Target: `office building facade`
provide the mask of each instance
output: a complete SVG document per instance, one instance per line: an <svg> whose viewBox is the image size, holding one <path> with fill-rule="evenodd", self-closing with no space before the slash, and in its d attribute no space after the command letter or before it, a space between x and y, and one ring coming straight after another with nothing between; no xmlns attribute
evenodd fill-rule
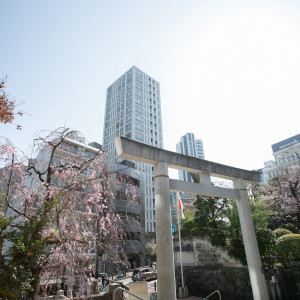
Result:
<svg viewBox="0 0 300 300"><path fill-rule="evenodd" d="M107 88L105 113L103 135L103 150L110 154L113 159L120 160L117 156L114 142L115 136L123 136L127 138L159 148L163 148L162 121L161 117L160 86L158 82L135 66L133 66ZM146 232L155 232L155 203L153 166L151 165L135 162L137 170L144 174L145 190L145 228Z"/></svg>
<svg viewBox="0 0 300 300"><path fill-rule="evenodd" d="M204 155L203 142L199 139L195 139L195 137L193 133L188 133L186 134L180 138L180 140L176 145L176 152L179 153L186 155L203 159L205 158ZM191 174L188 172L182 171L178 171L179 177L180 180L193 182L192 181Z"/></svg>
<svg viewBox="0 0 300 300"><path fill-rule="evenodd" d="M267 183L271 179L287 172L293 168L300 167L300 134L294 136L274 144L271 146L275 160L268 161L264 163L264 168L261 170L263 171L264 183Z"/></svg>

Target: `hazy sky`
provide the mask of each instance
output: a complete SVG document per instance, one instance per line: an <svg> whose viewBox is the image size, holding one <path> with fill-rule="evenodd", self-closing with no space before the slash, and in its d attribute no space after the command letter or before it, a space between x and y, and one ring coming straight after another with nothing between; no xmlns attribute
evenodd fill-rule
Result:
<svg viewBox="0 0 300 300"><path fill-rule="evenodd" d="M26 102L22 107L28 114L17 120L24 128L18 132L13 125L0 125L0 135L9 137L15 145L25 150L31 145L34 134L39 130L53 130L58 127L65 126L80 130L89 141L102 142L106 88L134 64L161 83L161 95L164 148L173 152L181 136L188 132L203 140L206 159L233 166L252 170L263 167L263 162L272 159L271 144L300 133L300 0L260 1L154 0L82 1L68 0L34 1L0 0L0 20L1 36L0 59L0 76L8 75L7 90L18 102Z"/></svg>

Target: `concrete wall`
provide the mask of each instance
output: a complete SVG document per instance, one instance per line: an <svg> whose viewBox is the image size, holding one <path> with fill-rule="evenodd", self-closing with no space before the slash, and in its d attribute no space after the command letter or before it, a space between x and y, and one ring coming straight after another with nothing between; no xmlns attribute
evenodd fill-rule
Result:
<svg viewBox="0 0 300 300"><path fill-rule="evenodd" d="M242 263L237 260L233 257L229 256L227 249L220 247L212 245L211 241L209 236L200 237L186 238L182 239L182 258L183 266L218 266L239 267L243 267ZM178 240L174 239L175 253L175 262L176 266L180 266L180 260L179 247Z"/></svg>
<svg viewBox="0 0 300 300"><path fill-rule="evenodd" d="M223 300L248 300L253 299L249 276L248 268L246 267L202 266L200 267L184 267L183 271L184 275L184 279L189 291L190 295L201 297L205 297L215 290L219 290ZM300 299L300 264L286 268L266 269L264 270L268 289L271 300L276 300L280 299L285 300L291 300ZM179 267L176 267L176 283L177 287L181 286L181 272ZM210 299L218 299L218 297L214 298Z"/></svg>
<svg viewBox="0 0 300 300"><path fill-rule="evenodd" d="M191 268L185 267L183 272L186 285L188 286L189 294L195 296L202 297L204 298L214 291L219 289L223 300L253 300L252 291L249 278L248 269L244 267L240 268L220 267L215 267L212 266L208 267L197 267ZM177 286L181 286L181 281L180 268L176 267L176 274ZM210 298L214 300L219 298Z"/></svg>

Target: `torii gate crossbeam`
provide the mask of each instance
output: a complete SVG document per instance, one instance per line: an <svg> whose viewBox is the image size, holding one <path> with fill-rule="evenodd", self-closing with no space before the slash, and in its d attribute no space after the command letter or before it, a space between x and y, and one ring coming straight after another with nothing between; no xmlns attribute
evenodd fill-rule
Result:
<svg viewBox="0 0 300 300"><path fill-rule="evenodd" d="M121 137L116 137L115 142L116 149L119 156L128 159L154 165L155 177L155 191L156 225L157 259L158 291L158 300L176 300L175 272L172 233L171 230L171 220L169 194L169 190L179 191L209 196L225 197L237 200L238 209L242 232L250 278L254 300L265 300L269 299L266 283L264 276L254 229L250 211L244 182L260 182L260 173L236 168L164 150ZM190 172L193 174L193 178L196 183L192 183L169 179L168 172L168 168L173 168ZM211 186L210 176L228 179L233 181L234 189L229 189Z"/></svg>

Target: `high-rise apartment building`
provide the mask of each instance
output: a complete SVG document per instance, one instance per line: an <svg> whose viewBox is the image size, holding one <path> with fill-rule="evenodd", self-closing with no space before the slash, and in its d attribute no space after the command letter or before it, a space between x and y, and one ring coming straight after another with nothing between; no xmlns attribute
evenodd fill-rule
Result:
<svg viewBox="0 0 300 300"><path fill-rule="evenodd" d="M193 133L188 133L186 134L180 138L180 140L176 145L176 152L179 153L190 156L199 158L204 159L204 153L203 144L201 140L199 139L195 139L195 137ZM188 181L192 182L191 174L189 172L183 171L179 171L179 179L184 181Z"/></svg>
<svg viewBox="0 0 300 300"><path fill-rule="evenodd" d="M107 88L104 126L103 133L103 150L111 154L113 158L117 159L114 141L116 136L123 136L127 138L159 148L163 147L160 93L160 87L159 83L136 67L134 65L125 73ZM155 232L155 207L153 169L152 165L136 162L136 169L144 174L145 188L145 228L146 232Z"/></svg>

